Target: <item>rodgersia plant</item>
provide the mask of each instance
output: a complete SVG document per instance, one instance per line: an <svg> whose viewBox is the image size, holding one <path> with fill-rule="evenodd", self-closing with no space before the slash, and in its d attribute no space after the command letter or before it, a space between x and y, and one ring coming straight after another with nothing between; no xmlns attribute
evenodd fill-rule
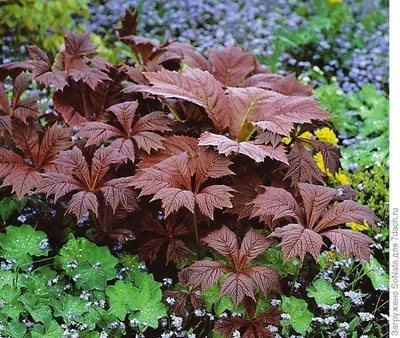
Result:
<svg viewBox="0 0 400 338"><path fill-rule="evenodd" d="M134 283L120 271L113 282L117 259L104 247L97 247L85 239L71 237L60 253L58 264L79 290L85 288L108 298L109 309L97 310L103 324L96 324L109 335L130 325L137 334L152 327L162 337L203 336L214 330L223 337L272 337L284 320L286 333L291 328L304 335L310 326L306 300L292 299L300 278L308 274L311 282L318 273L321 254L332 244L345 256L368 261L372 252L370 246L373 242L368 236L343 228L347 222L375 224L375 216L369 208L352 201L354 194L348 186L327 186L327 173L336 174L340 168L340 151L327 140L313 137L326 127L331 114L321 108L312 95L312 87L298 82L294 74L284 76L271 73L269 68L258 63L254 55L234 45L223 48L210 48L208 59L191 47L177 42L160 42L136 36L136 14L127 12L119 30L120 38L132 50L132 60L125 64L114 65L98 57L88 34L65 34L65 48L58 53L53 63L39 47L28 47L33 61L1 66L2 74L16 77L11 109L5 95L1 99L3 127L0 172L5 187L11 185L19 198L34 193L45 194L59 204L58 210L76 216L77 222L88 216L93 232L89 238L101 242L118 241L147 261L156 275L163 264L167 264L165 277L180 278L176 286L165 283L165 303L171 309L169 318L160 319L166 314L161 298L160 285L147 275L134 275ZM33 80L53 91L54 111L41 117L36 106L32 104L29 111L17 111L22 103L19 98L30 83L25 71L32 71ZM71 323L65 303L74 305L79 301L66 295L53 314ZM305 318L300 329L297 320L290 321L290 304L297 304ZM7 323L12 326L20 317L15 313ZM324 165L315 163L314 156L318 153ZM36 324L42 319L29 311ZM23 86L18 85L23 77L27 79ZM286 282L293 276L291 287Z"/></svg>

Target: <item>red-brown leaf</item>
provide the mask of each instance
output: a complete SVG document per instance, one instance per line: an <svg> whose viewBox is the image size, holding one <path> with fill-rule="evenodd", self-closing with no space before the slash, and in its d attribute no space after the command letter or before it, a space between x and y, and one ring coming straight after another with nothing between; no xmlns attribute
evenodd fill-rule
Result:
<svg viewBox="0 0 400 338"><path fill-rule="evenodd" d="M198 206L201 213L213 220L214 218L214 209L232 208L231 198L234 196L230 192L234 191L233 189L225 185L211 185L201 190L195 197L197 206Z"/></svg>
<svg viewBox="0 0 400 338"><path fill-rule="evenodd" d="M312 229L315 224L321 216L326 208L333 198L337 193L336 189L320 186L304 183L299 183L298 187L304 203L304 206L306 213L308 229Z"/></svg>
<svg viewBox="0 0 400 338"><path fill-rule="evenodd" d="M289 96L312 96L314 86L304 84L296 80L296 73L292 73L275 82L269 83L268 82L269 88L284 95ZM263 83L259 85L264 87Z"/></svg>
<svg viewBox="0 0 400 338"><path fill-rule="evenodd" d="M301 218L301 211L296 201L292 195L288 192L282 188L268 187L264 187L265 192L257 196L251 203L253 207L252 217L263 216L271 216L274 218L271 220L276 220L285 217L290 217L294 218L299 221Z"/></svg>
<svg viewBox="0 0 400 338"><path fill-rule="evenodd" d="M242 302L244 297L246 296L250 297L255 300L254 290L255 288L254 284L253 279L248 276L244 274L238 273L233 273L225 279L221 285L220 294L221 297L228 295L231 299L236 310L238 305Z"/></svg>
<svg viewBox="0 0 400 338"><path fill-rule="evenodd" d="M161 199L163 208L166 216L178 210L182 207L186 208L193 213L195 205L195 198L194 194L190 191L172 187L173 188L164 188L158 191L153 197L151 201Z"/></svg>
<svg viewBox="0 0 400 338"><path fill-rule="evenodd" d="M260 177L255 174L240 174L233 177L234 184L230 186L236 191L232 193L234 197L232 200L233 208L225 211L226 213L230 213L238 215L238 220L245 218L249 218L253 207L250 203L252 201L256 198L260 190L259 185L260 187L263 183Z"/></svg>
<svg viewBox="0 0 400 338"><path fill-rule="evenodd" d="M206 71L202 71L198 69L187 69L181 73L164 70L156 73L145 73L146 77L153 86L148 89L144 89L143 91L168 98L178 98L186 100L205 108L206 112L213 122L218 131L224 130L229 124L229 104L227 99L224 94L224 91L220 83L210 74Z"/></svg>
<svg viewBox="0 0 400 338"><path fill-rule="evenodd" d="M239 263L238 259L239 251L236 234L224 225L223 224L222 228L213 232L201 240L206 244L214 249L223 256L228 259L234 264L238 264Z"/></svg>
<svg viewBox="0 0 400 338"><path fill-rule="evenodd" d="M190 283L196 286L200 286L201 290L204 291L212 286L217 283L220 278L226 273L231 272L229 268L222 264L214 261L203 260L201 261L197 261L190 266L189 269L192 273L189 280Z"/></svg>
<svg viewBox="0 0 400 338"><path fill-rule="evenodd" d="M252 266L243 271L251 277L259 288L263 295L267 298L268 293L272 292L277 293L281 293L280 280L280 276L278 271L271 269L267 267L257 266Z"/></svg>
<svg viewBox="0 0 400 338"><path fill-rule="evenodd" d="M372 251L370 245L375 242L366 235L359 232L354 231L346 229L334 229L321 233L321 235L328 238L347 259L350 255L354 255L357 259L369 261Z"/></svg>
<svg viewBox="0 0 400 338"><path fill-rule="evenodd" d="M68 209L67 207L66 214L71 213L75 214L78 220L89 213L89 211L93 211L96 216L98 215L98 201L96 196L93 192L80 191L72 196L68 204Z"/></svg>
<svg viewBox="0 0 400 338"><path fill-rule="evenodd" d="M65 68L69 70L70 69L80 69L84 65L83 58L86 56L96 55L96 46L91 43L90 38L90 33L85 33L76 35L68 31L65 36Z"/></svg>
<svg viewBox="0 0 400 338"><path fill-rule="evenodd" d="M95 145L100 145L106 140L110 138L115 137L121 136L121 131L115 127L111 125L105 123L97 122L89 122L84 125L79 131L76 135L78 137L82 137L87 139L86 146Z"/></svg>
<svg viewBox="0 0 400 338"><path fill-rule="evenodd" d="M271 245L272 241L267 238L264 234L256 232L251 228L246 234L243 239L239 253L239 257L240 265L244 267L252 261L259 255L268 249Z"/></svg>
<svg viewBox="0 0 400 338"><path fill-rule="evenodd" d="M287 158L283 146L279 146L275 148L271 146L263 145L257 145L250 141L244 142L237 142L228 138L228 137L221 135L213 134L207 131L202 134L199 141L199 145L207 145L216 146L219 153L227 156L233 153L240 153L249 157L253 159L257 162L262 162L267 157L280 161L287 164Z"/></svg>
<svg viewBox="0 0 400 338"><path fill-rule="evenodd" d="M54 173L45 173L41 175L43 178L37 192L45 193L47 197L54 194L54 200L57 201L58 199L75 190L81 190L85 188L80 182L76 180L72 177L64 174Z"/></svg>
<svg viewBox="0 0 400 338"><path fill-rule="evenodd" d="M320 221L315 227L314 230L318 232L336 225L343 224L347 222L354 222L362 225L365 219L371 226L376 226L376 217L373 211L368 207L357 203L353 201L348 200L338 204L334 206L328 210Z"/></svg>
<svg viewBox="0 0 400 338"><path fill-rule="evenodd" d="M317 262L323 243L322 238L320 235L309 229L304 228L301 224L290 224L283 227L275 229L271 236L283 239L279 245L283 249L284 259L286 261L292 258L299 257L303 261L306 253L310 253L314 258Z"/></svg>
<svg viewBox="0 0 400 338"><path fill-rule="evenodd" d="M19 166L15 168L18 169L11 172L4 178L3 183L1 187L12 185L12 193L15 192L20 200L24 195L29 193L32 189L40 185L41 177L40 173L36 170L28 166L22 167L24 166Z"/></svg>
<svg viewBox="0 0 400 338"><path fill-rule="evenodd" d="M216 49L210 48L210 58L212 65L213 63L214 70L213 74L217 80L221 82L225 87L230 86L237 86L241 80L255 69L255 57L251 53L243 51L241 48L232 45L221 49Z"/></svg>
<svg viewBox="0 0 400 338"><path fill-rule="evenodd" d="M275 100L264 103L263 110L259 110L257 114L250 115L248 120L265 131L266 130L286 136L290 136L289 135L294 123L308 123L314 120L324 120L333 116L319 107L317 101L312 98L306 97L282 97Z"/></svg>
<svg viewBox="0 0 400 338"><path fill-rule="evenodd" d="M47 87L51 84L55 85L57 89L62 90L68 84L65 71L52 71L52 63L48 57L46 53L36 46L28 46L28 51L33 60L32 62L33 68L33 79L41 83Z"/></svg>
<svg viewBox="0 0 400 338"><path fill-rule="evenodd" d="M291 178L292 184L293 185L300 182L313 183L324 183L322 176L322 171L318 167L315 162L310 151L297 142L292 146L292 147L288 155L289 166L288 170L284 179Z"/></svg>

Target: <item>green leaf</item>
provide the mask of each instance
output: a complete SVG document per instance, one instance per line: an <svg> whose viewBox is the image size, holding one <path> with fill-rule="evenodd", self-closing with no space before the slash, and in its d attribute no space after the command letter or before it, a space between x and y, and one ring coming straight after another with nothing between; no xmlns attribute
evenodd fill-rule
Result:
<svg viewBox="0 0 400 338"><path fill-rule="evenodd" d="M21 212L24 208L25 207L28 200L28 197L23 197L20 201L18 198L15 194L14 195L8 196L4 198L0 201L0 214L1 218L5 221L14 213L17 212Z"/></svg>
<svg viewBox="0 0 400 338"><path fill-rule="evenodd" d="M340 296L340 292L336 291L332 286L332 285L325 280L319 279L313 282L307 289L308 292L307 295L309 297L315 298L316 303L319 305L332 305L336 303L336 299Z"/></svg>
<svg viewBox="0 0 400 338"><path fill-rule="evenodd" d="M132 302L136 294L135 289L131 283L126 283L120 280L118 280L114 285L110 285L106 287L106 296L109 297L109 301L110 307L109 312L117 316L120 320L124 320L127 313L131 312L133 308Z"/></svg>
<svg viewBox="0 0 400 338"><path fill-rule="evenodd" d="M313 314L307 309L307 305L306 301L302 299L298 299L292 296L290 297L282 296L282 302L280 308L283 312L290 315L290 319L281 321L282 325L288 324L292 326L295 331L300 334L305 335L307 331L310 327L311 321L312 323Z"/></svg>
<svg viewBox="0 0 400 338"><path fill-rule="evenodd" d="M24 324L18 320L11 320L13 321L7 323L6 328L2 333L3 334L7 337L16 338L23 338L25 335L27 330L25 324Z"/></svg>
<svg viewBox="0 0 400 338"><path fill-rule="evenodd" d="M31 334L31 338L51 338L62 337L63 334L63 330L58 323L54 320L50 320L45 323L45 326L41 325L37 325L32 329Z"/></svg>
<svg viewBox="0 0 400 338"><path fill-rule="evenodd" d="M383 288L389 289L389 276L387 272L385 272L383 265L380 264L376 259L377 258L371 258L370 261L363 264L363 269L366 274L370 279L372 283L375 290L379 290Z"/></svg>
<svg viewBox="0 0 400 338"><path fill-rule="evenodd" d="M25 293L19 297L19 300L24 304L25 308L36 322L40 322L44 323L52 319L52 315L50 307L42 302L41 299L37 298L32 294L28 293Z"/></svg>
<svg viewBox="0 0 400 338"><path fill-rule="evenodd" d="M69 324L72 321L76 321L82 314L86 312L85 307L86 302L78 297L75 297L69 294L64 294L56 301L50 304L54 309L54 317L62 317L65 322Z"/></svg>
<svg viewBox="0 0 400 338"><path fill-rule="evenodd" d="M208 312L212 311L214 305L214 311L215 311L217 315L219 315L227 310L232 311L234 311L234 306L229 296L225 296L221 298L220 297L220 289L217 283L215 285L206 290L203 294L203 299L205 302L205 307Z"/></svg>
<svg viewBox="0 0 400 338"><path fill-rule="evenodd" d="M35 231L30 225L24 224L19 227L13 226L8 226L6 229L7 234L0 234L0 246L2 250L0 252L0 257L7 259L16 260L16 265L26 264L26 266L32 262L32 256L47 256L48 254L49 248L41 249L39 246L41 242L47 239L47 235L41 231Z"/></svg>
<svg viewBox="0 0 400 338"><path fill-rule="evenodd" d="M9 317L13 319L18 320L20 314L24 312L24 309L22 305L19 301L18 298L20 294L20 289L9 285L3 285L0 290L0 299L3 304L0 310Z"/></svg>
<svg viewBox="0 0 400 338"><path fill-rule="evenodd" d="M61 256L60 260L63 268L69 276L81 275L76 282L77 288L104 290L108 280L115 278L116 274L115 266L116 266L119 260L112 255L107 246L99 247L84 238L74 239L76 238L71 237L67 244L59 251ZM79 265L75 268L71 267L70 264L73 260Z"/></svg>
<svg viewBox="0 0 400 338"><path fill-rule="evenodd" d="M142 324L154 328L158 328L158 319L159 319L166 315L166 310L164 305L161 300L162 300L162 294L159 283L156 282L150 283L147 282L142 284L140 288L134 288L134 298L131 300L132 304L133 310L138 311L128 317L131 319L136 318Z"/></svg>
<svg viewBox="0 0 400 338"><path fill-rule="evenodd" d="M260 265L264 265L279 271L280 275L285 276L290 275L288 274L294 275L297 270L297 264L299 264L299 260L295 258L290 260L285 263L283 258L283 254L281 249L277 247L270 247L261 257L263 258L256 262Z"/></svg>

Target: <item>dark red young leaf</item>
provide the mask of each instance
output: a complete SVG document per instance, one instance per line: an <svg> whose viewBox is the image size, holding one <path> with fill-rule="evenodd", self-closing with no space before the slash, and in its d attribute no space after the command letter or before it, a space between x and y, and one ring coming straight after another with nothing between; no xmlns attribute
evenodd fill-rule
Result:
<svg viewBox="0 0 400 338"><path fill-rule="evenodd" d="M233 176L233 180L234 184L230 186L235 190L232 194L234 196L232 200L233 208L225 211L226 213L230 213L238 215L238 220L245 218L250 218L250 215L253 208L249 203L254 200L261 191L260 187L263 183L262 179L255 174L240 173L242 174Z"/></svg>
<svg viewBox="0 0 400 338"><path fill-rule="evenodd" d="M130 35L136 35L137 29L137 24L138 10L135 8L132 12L128 10L126 10L124 15L122 19L121 20L121 28L118 28L117 30L119 34L119 37L124 37Z"/></svg>
<svg viewBox="0 0 400 338"><path fill-rule="evenodd" d="M25 122L28 117L39 115L39 107L37 101L37 97L33 96L21 100L21 97L26 89L30 86L32 79L32 75L25 73L20 73L15 79L13 83L13 90L11 102L9 102L3 83L0 81L0 132L5 130L12 134L11 126L13 117Z"/></svg>
<svg viewBox="0 0 400 338"><path fill-rule="evenodd" d="M65 71L52 70L52 63L46 53L36 46L28 46L28 51L33 60L32 62L33 70L33 80L35 80L47 87L51 84L55 85L58 90L63 90L68 84L66 75Z"/></svg>
<svg viewBox="0 0 400 338"><path fill-rule="evenodd" d="M209 52L210 54L210 59L214 69L213 74L218 81L225 87L232 86L237 86L241 80L242 80L255 69L256 62L253 54L244 51L240 48L232 45L221 49L216 49L210 48Z"/></svg>
<svg viewBox="0 0 400 338"><path fill-rule="evenodd" d="M330 144L316 140L310 139L306 139L298 138L303 142L310 144L316 151L321 152L323 159L325 167L333 174L339 171L340 164L340 157L341 157L339 148Z"/></svg>
<svg viewBox="0 0 400 338"><path fill-rule="evenodd" d="M277 327L281 327L280 320L282 311L278 310L278 307L272 307L262 313L257 317L255 317L256 307L256 302L249 297L245 297L244 301L244 305L249 319L245 319L240 317L221 317L216 324L216 331L225 338L231 338L235 330L242 332L242 338L273 338L276 334L272 332L265 326L272 325Z"/></svg>
<svg viewBox="0 0 400 338"><path fill-rule="evenodd" d="M159 254L161 249L166 245L166 264L168 264L171 260L177 264L183 263L187 257L193 253L185 244L182 240L182 236L188 235L194 231L190 223L186 218L181 222L178 223L176 216L170 216L166 218L165 225L163 225L152 217L150 214L146 214L140 224L139 231L144 232L150 232L156 235L157 237L147 242L139 247L139 256L144 260L152 264Z"/></svg>
<svg viewBox="0 0 400 338"><path fill-rule="evenodd" d="M349 184L345 184L347 185L341 185L336 187L337 193L334 198L334 200L340 201L349 200L354 200L358 193L356 190L352 189L351 185Z"/></svg>
<svg viewBox="0 0 400 338"><path fill-rule="evenodd" d="M204 302L202 298L199 294L199 288L192 288L189 283L189 274L187 269L183 269L178 272L178 276L180 285L179 285L178 289L172 290L168 290L164 292L164 298L172 297L178 301L174 307L175 313L179 315L186 315L187 311L187 307L189 302L193 309L202 309L204 306Z"/></svg>
<svg viewBox="0 0 400 338"><path fill-rule="evenodd" d="M235 308L242 302L245 296L255 299L254 291L258 287L266 295L271 291L276 292L280 291L279 275L277 271L271 269L266 267L250 267L247 265L263 252L269 248L271 241L267 239L265 235L256 232L252 229L246 233L239 250L237 238L235 233L225 226L210 234L202 240L228 260L228 264L221 264L217 262L212 262L204 260L195 262L188 269L193 272L190 278L190 282L204 290L217 283L220 277L225 274L231 273L221 284L220 296L229 295L231 298Z"/></svg>

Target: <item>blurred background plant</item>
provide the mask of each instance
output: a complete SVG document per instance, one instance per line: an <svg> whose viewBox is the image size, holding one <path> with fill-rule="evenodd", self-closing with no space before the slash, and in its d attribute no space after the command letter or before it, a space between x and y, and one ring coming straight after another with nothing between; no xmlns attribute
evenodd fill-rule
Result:
<svg viewBox="0 0 400 338"><path fill-rule="evenodd" d="M0 0L0 59L3 63L20 59L24 57L27 53L24 45L35 44L44 48L49 52L56 54L63 41L63 36L66 29L72 29L75 31L83 30L84 26L75 24L74 17L89 18L89 8L86 0L45 1L39 0Z"/></svg>

